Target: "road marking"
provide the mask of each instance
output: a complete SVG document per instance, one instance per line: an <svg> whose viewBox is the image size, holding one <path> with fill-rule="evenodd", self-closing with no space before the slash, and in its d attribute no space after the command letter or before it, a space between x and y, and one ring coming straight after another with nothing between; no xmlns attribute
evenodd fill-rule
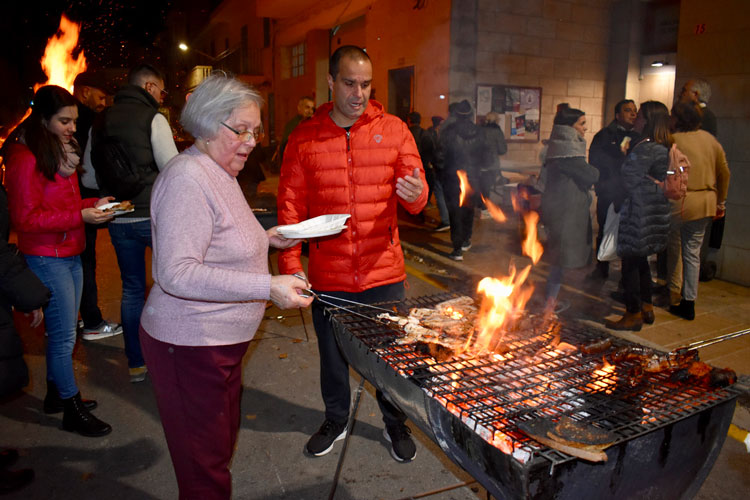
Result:
<svg viewBox="0 0 750 500"><path fill-rule="evenodd" d="M428 275L408 264L405 264L405 268L407 273L413 275L421 280L442 290L446 290L449 288L445 285L432 278Z"/></svg>

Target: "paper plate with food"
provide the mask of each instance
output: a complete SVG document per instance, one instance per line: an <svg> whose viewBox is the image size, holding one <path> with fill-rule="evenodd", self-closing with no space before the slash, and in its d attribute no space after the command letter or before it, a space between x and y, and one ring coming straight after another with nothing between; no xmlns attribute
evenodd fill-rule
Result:
<svg viewBox="0 0 750 500"><path fill-rule="evenodd" d="M136 209L131 202L126 200L121 202L113 202L102 205L97 208L105 212L114 216L117 216L132 212Z"/></svg>
<svg viewBox="0 0 750 500"><path fill-rule="evenodd" d="M279 226L277 228L278 233L284 237L289 238L302 239L327 236L337 234L347 227L345 224L351 214L327 214L306 220L296 224Z"/></svg>

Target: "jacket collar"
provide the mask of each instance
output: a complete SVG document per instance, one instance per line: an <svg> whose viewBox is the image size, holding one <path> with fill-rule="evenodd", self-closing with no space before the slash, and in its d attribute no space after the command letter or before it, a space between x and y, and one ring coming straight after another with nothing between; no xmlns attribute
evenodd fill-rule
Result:
<svg viewBox="0 0 750 500"><path fill-rule="evenodd" d="M382 104L375 100L370 99L364 112L351 127L352 129L360 127L370 122L383 115L385 112ZM327 102L319 107L313 116L309 121L322 125L331 125L341 129L333 120L330 116L330 114L333 108L333 102Z"/></svg>
<svg viewBox="0 0 750 500"><path fill-rule="evenodd" d="M134 85L129 84L122 87L116 94L114 99L115 103L118 103L130 101L134 101L139 102L155 109L159 109L159 104L144 88Z"/></svg>

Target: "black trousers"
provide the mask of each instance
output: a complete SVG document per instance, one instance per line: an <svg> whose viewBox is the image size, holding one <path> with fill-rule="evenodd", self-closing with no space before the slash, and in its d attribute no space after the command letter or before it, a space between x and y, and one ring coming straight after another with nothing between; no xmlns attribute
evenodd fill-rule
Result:
<svg viewBox="0 0 750 500"><path fill-rule="evenodd" d="M478 193L473 193L470 199L465 200L464 206L460 206L460 189L458 178L455 174L451 175L444 171L443 185L446 204L449 212L451 241L454 251L458 251L463 244L470 242L473 232L473 227L475 208L478 199L481 200Z"/></svg>
<svg viewBox="0 0 750 500"><path fill-rule="evenodd" d="M98 225L84 224L85 228L85 234L86 246L81 256L81 260L83 272L83 280L82 295L80 309L80 314L84 324L84 328L94 328L101 324L103 320L101 312L98 306L98 292L96 280L96 245L97 231L102 228L106 227L106 225ZM83 198L98 197L98 191L85 188L81 188L81 195Z"/></svg>
<svg viewBox="0 0 750 500"><path fill-rule="evenodd" d="M626 310L631 313L637 313L641 311L642 303L652 304L652 280L650 268L647 257L622 257L622 273L623 285L625 292L625 298Z"/></svg>
<svg viewBox="0 0 750 500"><path fill-rule="evenodd" d="M330 319L325 313L325 306L315 301L312 306L313 323L317 335L320 361L320 377L321 391L325 407L325 417L338 423L344 423L348 419L351 402L351 394L349 380L349 367L337 344ZM360 293L315 291L320 293L364 303L374 303L378 302L403 300L405 296L403 282L373 288ZM376 390L376 399L382 413L386 426L401 424L406 420L406 415L397 407L389 401L381 391ZM347 304L342 302L343 307ZM330 301L335 303L334 299Z"/></svg>

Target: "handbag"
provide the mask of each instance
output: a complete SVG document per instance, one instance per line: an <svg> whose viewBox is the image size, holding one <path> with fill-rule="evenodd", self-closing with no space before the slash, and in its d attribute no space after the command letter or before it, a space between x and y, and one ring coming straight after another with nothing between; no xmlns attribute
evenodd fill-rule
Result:
<svg viewBox="0 0 750 500"><path fill-rule="evenodd" d="M605 222L603 237L597 253L597 259L600 261L611 261L617 259L617 243L619 227L620 215L619 213L615 211L614 204L610 204L608 210Z"/></svg>

